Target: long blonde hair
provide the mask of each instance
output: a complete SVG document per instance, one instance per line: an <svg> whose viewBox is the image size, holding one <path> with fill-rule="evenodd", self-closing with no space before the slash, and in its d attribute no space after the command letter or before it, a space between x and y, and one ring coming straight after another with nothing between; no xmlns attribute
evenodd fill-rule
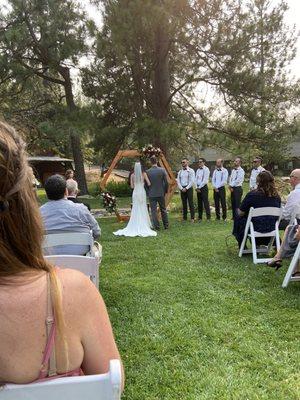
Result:
<svg viewBox="0 0 300 400"><path fill-rule="evenodd" d="M17 275L21 275L29 271L44 271L50 274L51 289L53 309L58 331L64 343L65 342L64 329L64 319L62 309L62 301L60 285L53 266L44 260L42 249L42 243L44 231L43 225L38 206L37 198L32 186L32 174L28 164L26 151L24 142L12 127L0 121L0 285L4 285L13 284L13 277ZM67 353L67 348L65 344L65 350Z"/></svg>

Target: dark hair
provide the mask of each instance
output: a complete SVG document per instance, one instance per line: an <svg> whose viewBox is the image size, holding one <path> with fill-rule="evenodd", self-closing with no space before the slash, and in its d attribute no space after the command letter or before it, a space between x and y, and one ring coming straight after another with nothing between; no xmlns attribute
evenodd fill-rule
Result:
<svg viewBox="0 0 300 400"><path fill-rule="evenodd" d="M239 159L241 164L242 164L242 158L240 156L236 156L235 158L236 159L234 160Z"/></svg>
<svg viewBox="0 0 300 400"><path fill-rule="evenodd" d="M265 171L260 172L257 177L257 191L263 193L265 196L270 197L276 197L280 198L280 197L275 186L275 181L274 177L270 172L265 170Z"/></svg>
<svg viewBox="0 0 300 400"><path fill-rule="evenodd" d="M260 161L261 163L263 161L262 157L258 156L254 157L254 159L256 159Z"/></svg>
<svg viewBox="0 0 300 400"><path fill-rule="evenodd" d="M150 157L150 161L152 165L158 164L157 163L158 161L156 155L155 157L154 155Z"/></svg>
<svg viewBox="0 0 300 400"><path fill-rule="evenodd" d="M64 177L58 174L50 176L46 181L45 184L45 189L47 196L48 200L59 200L63 198L65 194L66 188L66 181Z"/></svg>
<svg viewBox="0 0 300 400"><path fill-rule="evenodd" d="M198 162L202 161L202 162L206 163L206 160L205 159L201 157L202 158L199 158Z"/></svg>

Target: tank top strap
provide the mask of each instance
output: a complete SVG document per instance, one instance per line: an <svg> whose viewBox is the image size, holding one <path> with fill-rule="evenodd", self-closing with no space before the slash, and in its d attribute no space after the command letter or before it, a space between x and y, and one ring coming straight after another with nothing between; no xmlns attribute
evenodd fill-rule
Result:
<svg viewBox="0 0 300 400"><path fill-rule="evenodd" d="M42 365L38 379L41 379L57 375L56 360L55 347L56 325L55 318L53 312L52 300L51 291L51 286L50 275L48 272L47 277L47 316L45 322L46 323L47 341L42 362Z"/></svg>

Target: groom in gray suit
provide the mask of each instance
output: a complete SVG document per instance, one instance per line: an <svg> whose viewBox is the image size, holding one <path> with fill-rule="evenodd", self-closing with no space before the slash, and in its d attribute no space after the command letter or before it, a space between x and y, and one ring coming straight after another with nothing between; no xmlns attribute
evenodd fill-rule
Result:
<svg viewBox="0 0 300 400"><path fill-rule="evenodd" d="M151 184L148 190L148 195L150 204L152 221L154 229L159 230L160 226L157 213L157 204L158 202L161 214L163 223L165 229L168 229L168 217L165 204L165 195L168 190L168 185L167 174L164 168L159 167L157 163L157 157L153 156L150 159L152 167L146 171L149 178Z"/></svg>

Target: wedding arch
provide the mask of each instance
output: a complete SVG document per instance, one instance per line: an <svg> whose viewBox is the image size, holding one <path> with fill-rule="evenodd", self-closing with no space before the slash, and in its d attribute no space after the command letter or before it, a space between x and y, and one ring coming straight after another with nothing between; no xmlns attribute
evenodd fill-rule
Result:
<svg viewBox="0 0 300 400"><path fill-rule="evenodd" d="M116 155L111 164L109 168L105 174L100 184L102 190L105 190L106 185L109 177L119 161L123 158L136 158L142 156L142 153L138 150L120 150ZM177 185L175 177L168 162L162 152L158 158L158 164L166 170L168 179L169 187L168 191L165 198L167 206L170 202L172 197L176 189Z"/></svg>

